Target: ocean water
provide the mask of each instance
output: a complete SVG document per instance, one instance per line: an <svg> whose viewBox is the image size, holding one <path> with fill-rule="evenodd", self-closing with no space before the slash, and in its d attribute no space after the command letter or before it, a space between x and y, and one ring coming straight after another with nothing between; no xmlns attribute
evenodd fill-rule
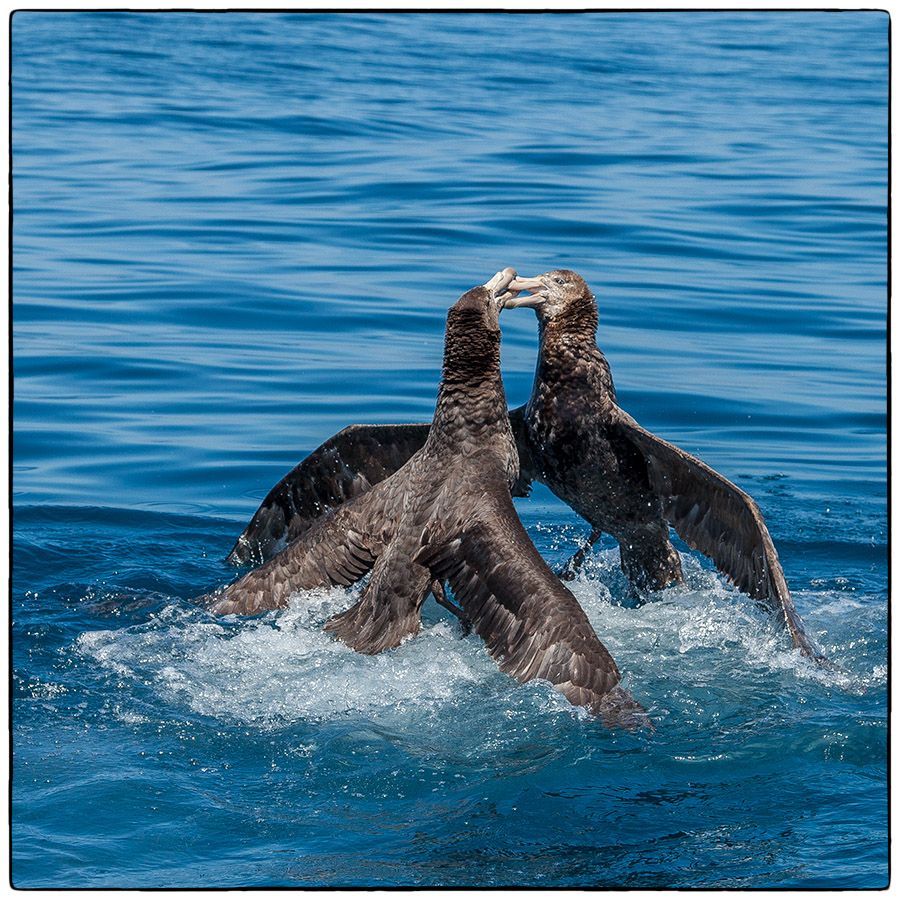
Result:
<svg viewBox="0 0 900 900"><path fill-rule="evenodd" d="M882 13L738 13L547 15L17 14L12 18L14 403L12 629L13 681L12 881L19 887L508 885L656 887L879 887L887 883L887 613L886 388L887 16ZM776 627L694 553L684 552L688 583L642 606L629 602L614 545L605 538L573 589L657 728L653 734L609 732L540 683L517 685L430 600L421 635L376 658L357 655L321 631L323 620L354 597L342 589L298 594L285 612L247 621L214 621L189 599L234 575L222 558L268 488L304 454L348 422L428 421L434 406L446 309L463 291L509 264L528 275L563 265L582 272L599 297L601 346L611 361L621 404L647 427L699 455L758 498L808 630L843 671L825 674L798 657ZM541 488L516 506L541 552L561 564L587 529L570 510ZM503 372L511 404L528 397L536 350L535 318L528 311L503 314Z"/></svg>

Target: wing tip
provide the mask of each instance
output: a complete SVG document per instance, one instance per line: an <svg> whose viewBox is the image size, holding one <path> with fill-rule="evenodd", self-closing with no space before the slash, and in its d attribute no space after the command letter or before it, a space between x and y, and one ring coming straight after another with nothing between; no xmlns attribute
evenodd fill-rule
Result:
<svg viewBox="0 0 900 900"><path fill-rule="evenodd" d="M604 694L589 707L590 712L601 719L606 727L612 729L621 729L631 732L646 730L652 733L656 730L646 710L632 695L628 690L617 684Z"/></svg>

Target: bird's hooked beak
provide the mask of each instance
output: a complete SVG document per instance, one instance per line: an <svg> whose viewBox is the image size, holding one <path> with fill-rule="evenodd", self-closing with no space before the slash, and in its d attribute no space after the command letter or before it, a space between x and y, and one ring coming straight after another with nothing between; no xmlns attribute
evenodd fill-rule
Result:
<svg viewBox="0 0 900 900"><path fill-rule="evenodd" d="M492 297L501 300L501 309L506 307L506 305L511 299L515 297L518 291L510 286L517 277L515 269L508 267L498 272L483 286L490 291Z"/></svg>
<svg viewBox="0 0 900 900"><path fill-rule="evenodd" d="M504 302L504 308L508 309L525 307L526 308L537 308L547 301L546 286L541 276L530 278L522 278L517 276L508 284L508 290L517 294L523 291L530 291L530 293L523 296L513 296Z"/></svg>

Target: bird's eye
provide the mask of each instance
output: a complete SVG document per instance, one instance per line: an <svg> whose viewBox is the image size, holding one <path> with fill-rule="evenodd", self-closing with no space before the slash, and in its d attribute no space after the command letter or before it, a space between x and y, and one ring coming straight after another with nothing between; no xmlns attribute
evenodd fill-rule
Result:
<svg viewBox="0 0 900 900"><path fill-rule="evenodd" d="M556 276L554 279L555 283L560 286L562 286L566 283L562 277Z"/></svg>

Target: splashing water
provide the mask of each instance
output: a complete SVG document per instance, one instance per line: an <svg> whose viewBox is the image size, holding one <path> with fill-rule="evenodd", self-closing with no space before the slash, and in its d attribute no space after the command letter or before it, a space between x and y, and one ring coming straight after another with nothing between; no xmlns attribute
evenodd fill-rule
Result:
<svg viewBox="0 0 900 900"><path fill-rule="evenodd" d="M595 553L571 588L656 725L655 733L609 732L542 682L520 685L498 670L476 635L463 636L458 624L430 599L424 607L422 632L378 657L358 655L322 630L326 618L353 602L358 589L299 592L285 610L250 619L218 618L174 596L180 585L155 578L157 590L143 592L125 580L91 585L59 582L66 559L44 571L45 588L27 592L17 610L16 681L19 782L33 784L28 815L20 806L17 829L20 864L33 867L25 840L47 847L46 830L83 803L107 810L79 835L91 848L74 875L98 885L284 883L468 883L462 859L480 858L478 882L504 883L513 876L524 883L585 883L585 865L617 884L696 884L698 860L721 859L752 882L813 883L830 863L810 856L805 821L841 809L841 842L860 839L853 810L873 803L879 792L864 773L883 763L885 724L882 603L880 596L831 588L796 592L814 637L847 672L826 674L793 651L785 634L749 600L685 554L686 583L638 605L629 598L614 548ZM86 568L112 567L138 545L161 546L187 531L210 531L223 553L235 527L170 516L47 515L34 510L16 528L26 549L32 536L59 546L95 534L106 550ZM142 843L149 827L160 849L154 863L131 865L106 878L96 866L132 840L122 817ZM744 852L777 822L793 822L788 839L762 857ZM547 558L563 559L567 531L530 528ZM201 581L228 578L228 570L210 552ZM219 835L215 864L194 833ZM188 573L199 564L187 543L177 551ZM272 864L243 863L247 845ZM703 876L710 885L726 881L717 865ZM845 791L848 777L857 784L851 800ZM198 858L212 868L193 875ZM589 865L578 847L593 846ZM577 832L563 827L577 814ZM556 848L548 864L544 842Z"/></svg>
<svg viewBox="0 0 900 900"><path fill-rule="evenodd" d="M286 610L247 620L232 617L212 622L202 610L170 604L144 622L121 629L90 631L77 637L75 648L118 676L142 682L171 703L222 721L272 730L301 721L312 723L354 715L411 723L426 710L436 714L464 708L476 687L496 693L497 704L509 704L522 689L497 670L476 634L464 638L454 621L434 616L437 606L426 611L426 622L420 634L393 651L372 657L355 653L323 631L324 621L356 600L356 591L323 589L295 594ZM722 679L735 705L741 702L741 691L785 690L802 697L806 680L844 691L861 692L887 684L884 665L873 667L869 673L828 672L817 667L792 648L785 634L747 599L690 559L686 560L687 586L667 589L636 608L616 603L602 575L618 575L618 551L605 551L573 585L574 592L636 691L660 685L660 670L685 682L698 675L706 684ZM864 611L866 602L820 593L808 599L819 603L819 617L828 610L841 618L849 609ZM540 708L567 709L548 685L530 686L525 695ZM652 704L663 711L672 699L664 691ZM713 704L706 713L713 718L722 714ZM828 650L840 656L843 648L837 643Z"/></svg>

